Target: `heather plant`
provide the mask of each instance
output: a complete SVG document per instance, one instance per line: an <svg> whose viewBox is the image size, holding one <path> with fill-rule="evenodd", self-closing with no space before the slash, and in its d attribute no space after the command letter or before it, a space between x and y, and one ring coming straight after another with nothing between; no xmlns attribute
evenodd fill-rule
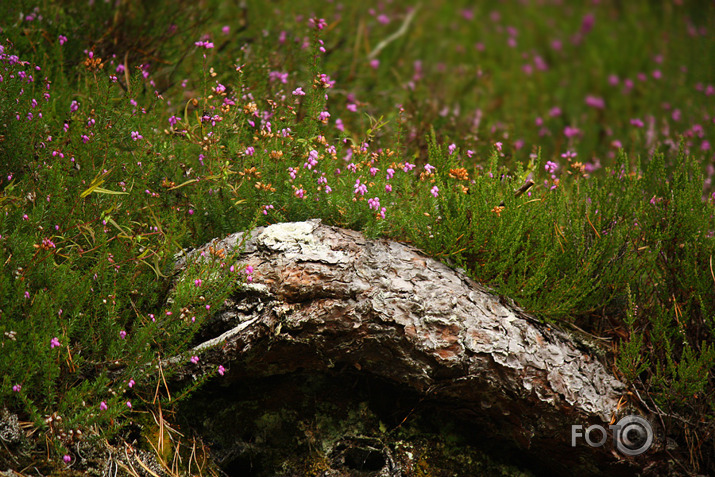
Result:
<svg viewBox="0 0 715 477"><path fill-rule="evenodd" d="M693 469L712 464L701 443L712 440L714 337L712 149L713 117L712 50L704 46L712 17L694 15L669 2L657 7L647 2L559 5L456 6L449 2L413 7L399 2L374 7L357 2L327 4L312 15L301 2L252 3L244 10L209 1L205 9L167 4L155 12L139 1L125 10L101 1L86 9L49 2L37 8L8 7L0 54L0 280L0 400L27 421L34 437L45 436L55 458L75 459L81 440L121 437L132 419L154 427L146 412L170 414L176 403L225 370L221 367L177 394L166 386L167 358L195 364L202 358L189 353L195 331L251 274L234 265L238 254L218 249L188 264L184 281L172 281L176 255L217 237L271 223L320 217L327 223L408 242L490 286L542 320L598 340L601 353L633 390L633 403L661 414L669 435L691 447Z"/></svg>

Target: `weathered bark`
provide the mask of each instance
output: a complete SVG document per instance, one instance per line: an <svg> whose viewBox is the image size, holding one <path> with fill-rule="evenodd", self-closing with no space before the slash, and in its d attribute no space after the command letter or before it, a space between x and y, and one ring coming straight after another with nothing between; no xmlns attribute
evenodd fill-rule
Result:
<svg viewBox="0 0 715 477"><path fill-rule="evenodd" d="M207 324L194 351L202 356L199 364L181 368L179 379L190 379L221 364L237 371L231 378L278 375L307 370L319 372L346 366L409 388L435 402L444 403L458 418L475 424L475 431L486 437L500 440L529 455L539 468L560 475L631 474L646 458L618 456L610 440L600 448L588 447L582 439L572 448L571 425L608 424L616 415L625 386L608 371L600 361L568 335L532 319L462 273L425 256L410 246L387 240L367 240L358 232L324 226L318 220L256 228L246 242L241 263L254 267L253 280ZM242 238L240 232L190 253L195 254L213 245L214 250L235 248ZM181 259L177 271L187 262Z"/></svg>

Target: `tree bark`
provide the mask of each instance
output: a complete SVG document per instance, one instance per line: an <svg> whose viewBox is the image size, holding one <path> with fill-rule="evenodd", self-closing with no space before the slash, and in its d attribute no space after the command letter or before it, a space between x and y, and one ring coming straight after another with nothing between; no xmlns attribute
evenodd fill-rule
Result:
<svg viewBox="0 0 715 477"><path fill-rule="evenodd" d="M319 372L346 366L406 387L444 406L483 436L504 442L529 456L538 470L557 475L631 474L644 466L646 456L628 457L615 452L611 432L605 446L591 447L581 438L572 447L572 425L600 425L607 429L609 424L625 413L618 408L626 388L591 351L560 330L539 322L464 275L404 244L386 240L368 240L358 232L325 226L316 221L276 224L251 231L239 263L253 266L253 281L225 303L225 307L206 324L193 351L201 356L199 365L187 365L179 370L179 379L193 379L221 364L240 370L241 376L269 376L308 370ZM238 233L188 253L189 257L208 249L231 249L241 243L244 234ZM186 256L177 263L177 272L185 268Z"/></svg>

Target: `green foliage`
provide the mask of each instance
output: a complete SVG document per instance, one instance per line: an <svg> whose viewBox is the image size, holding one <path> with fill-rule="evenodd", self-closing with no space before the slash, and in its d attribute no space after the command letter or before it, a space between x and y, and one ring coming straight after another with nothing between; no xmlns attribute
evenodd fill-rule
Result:
<svg viewBox="0 0 715 477"><path fill-rule="evenodd" d="M708 165L713 134L710 60L698 29L709 25L670 4L655 7L646 2L605 2L601 8L527 5L474 6L462 11L449 2L421 8L406 31L371 58L370 53L409 18L402 1L386 8L387 23L359 2L323 5L318 13L328 24L307 23L302 2L275 3L252 2L244 9L213 0L189 7L165 1L156 11L152 2L105 3L44 2L40 7L21 2L0 7L5 21L0 66L0 343L0 400L50 438L56 457L72 450L68 431L79 429L87 436L111 438L121 427L119 421L141 410L172 406L214 375L208 374L178 397L156 393L163 376L154 370L164 360L177 356L188 362L191 339L200 325L247 276L232 265L238 256L215 254L189 264L187 277L169 293L176 252L257 225L319 217L330 224L363 230L368 236L405 240L491 286L543 320L566 326L572 324L612 342L613 360L628 385L648 391L649 399L676 419L674 437L683 434L682 418L712 429L715 314L712 175ZM535 185L517 193L528 179Z"/></svg>

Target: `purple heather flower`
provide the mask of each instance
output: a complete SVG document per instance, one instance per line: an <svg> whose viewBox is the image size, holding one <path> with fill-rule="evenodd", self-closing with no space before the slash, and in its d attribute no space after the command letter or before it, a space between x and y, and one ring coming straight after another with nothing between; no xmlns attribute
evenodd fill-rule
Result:
<svg viewBox="0 0 715 477"><path fill-rule="evenodd" d="M637 118L634 118L630 120L630 124L638 128L642 128L644 125L643 121L641 119Z"/></svg>
<svg viewBox="0 0 715 477"><path fill-rule="evenodd" d="M321 18L320 19L316 18L310 18L308 21L309 25L319 30L320 30L324 29L327 25L327 23L325 19Z"/></svg>
<svg viewBox="0 0 715 477"><path fill-rule="evenodd" d="M580 134L581 132L578 128L569 126L566 126L564 130L564 135L569 138L574 137Z"/></svg>
<svg viewBox="0 0 715 477"><path fill-rule="evenodd" d="M212 42L206 41L198 41L194 43L196 45L195 46L204 48L209 49L210 49L214 48L214 44Z"/></svg>
<svg viewBox="0 0 715 477"><path fill-rule="evenodd" d="M359 194L364 196L367 191L367 187L365 184L361 184L361 183L360 179L357 179L355 184L354 185L354 194Z"/></svg>
<svg viewBox="0 0 715 477"><path fill-rule="evenodd" d="M605 102L603 98L590 95L588 95L585 99L585 103L589 106L598 109L603 109L605 106Z"/></svg>

